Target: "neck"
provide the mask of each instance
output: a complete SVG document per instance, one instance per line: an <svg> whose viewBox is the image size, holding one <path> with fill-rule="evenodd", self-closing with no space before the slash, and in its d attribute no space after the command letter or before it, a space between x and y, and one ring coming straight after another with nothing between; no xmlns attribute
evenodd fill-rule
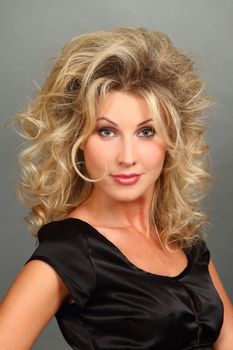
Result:
<svg viewBox="0 0 233 350"><path fill-rule="evenodd" d="M95 222L95 226L115 227L129 229L137 231L149 236L151 232L150 217L150 212L153 195L153 193L147 194L133 201L122 201L120 202L107 197L102 193L101 195L94 190L87 200L82 206L86 213L91 213L91 221Z"/></svg>

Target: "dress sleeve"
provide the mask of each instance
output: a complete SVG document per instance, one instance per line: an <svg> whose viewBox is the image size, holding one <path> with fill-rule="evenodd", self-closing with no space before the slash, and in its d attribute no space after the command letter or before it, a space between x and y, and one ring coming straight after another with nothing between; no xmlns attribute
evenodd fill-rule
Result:
<svg viewBox="0 0 233 350"><path fill-rule="evenodd" d="M193 253L193 259L197 264L208 267L210 259L210 252L208 248L205 240L201 240L194 246Z"/></svg>
<svg viewBox="0 0 233 350"><path fill-rule="evenodd" d="M87 239L85 233L80 230L69 223L64 221L53 221L41 227L41 228L38 232L39 245L38 246L30 258L23 264L26 265L29 261L37 259L42 260L49 264L60 276L67 287L78 306L82 307L86 302L88 298L95 288L96 277L89 252Z"/></svg>

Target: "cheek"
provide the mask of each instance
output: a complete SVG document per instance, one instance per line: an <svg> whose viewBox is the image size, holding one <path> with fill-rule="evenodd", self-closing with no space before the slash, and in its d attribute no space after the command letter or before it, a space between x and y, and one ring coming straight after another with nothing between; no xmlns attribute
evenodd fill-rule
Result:
<svg viewBox="0 0 233 350"><path fill-rule="evenodd" d="M86 167L90 175L95 174L98 170L102 170L105 168L108 157L106 145L104 148L104 145L95 140L91 140L87 142L87 143L84 150L84 156Z"/></svg>
<svg viewBox="0 0 233 350"><path fill-rule="evenodd" d="M151 144L146 147L141 154L141 159L144 159L144 163L148 165L147 166L151 168L158 167L162 167L164 162L165 154L165 148L163 144L157 143L155 144Z"/></svg>

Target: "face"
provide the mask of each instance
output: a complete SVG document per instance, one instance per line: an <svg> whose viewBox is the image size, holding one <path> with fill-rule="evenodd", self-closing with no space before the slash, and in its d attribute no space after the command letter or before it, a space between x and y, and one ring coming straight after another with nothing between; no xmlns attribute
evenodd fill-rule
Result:
<svg viewBox="0 0 233 350"><path fill-rule="evenodd" d="M99 106L95 130L89 137L81 148L84 152L84 157L87 170L89 175L92 179L96 179L100 177L105 173L104 179L94 184L94 193L101 196L105 195L114 200L123 202L136 200L142 197L150 196L154 191L154 186L156 181L160 175L163 165L165 153L165 146L163 141L154 129L152 117L148 106L145 100L138 96L118 91L107 93L105 100Z"/></svg>

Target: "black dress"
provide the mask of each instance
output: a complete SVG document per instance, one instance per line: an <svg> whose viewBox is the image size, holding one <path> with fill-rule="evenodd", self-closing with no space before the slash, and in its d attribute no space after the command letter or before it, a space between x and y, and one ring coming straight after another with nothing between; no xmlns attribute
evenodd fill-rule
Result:
<svg viewBox="0 0 233 350"><path fill-rule="evenodd" d="M197 349L207 350L211 349L220 332L223 320L223 305L208 273L209 251L204 241L199 243L186 252L188 263L185 269L178 275L174 277L163 276L144 271L133 264L126 257L115 245L88 223L79 219L69 218L59 221L54 221L42 226L38 233L39 245L25 264L32 259L39 259L45 261L54 268L61 277L68 288L75 302L71 303L64 302L55 315L62 334L72 349L87 350L185 350Z"/></svg>

